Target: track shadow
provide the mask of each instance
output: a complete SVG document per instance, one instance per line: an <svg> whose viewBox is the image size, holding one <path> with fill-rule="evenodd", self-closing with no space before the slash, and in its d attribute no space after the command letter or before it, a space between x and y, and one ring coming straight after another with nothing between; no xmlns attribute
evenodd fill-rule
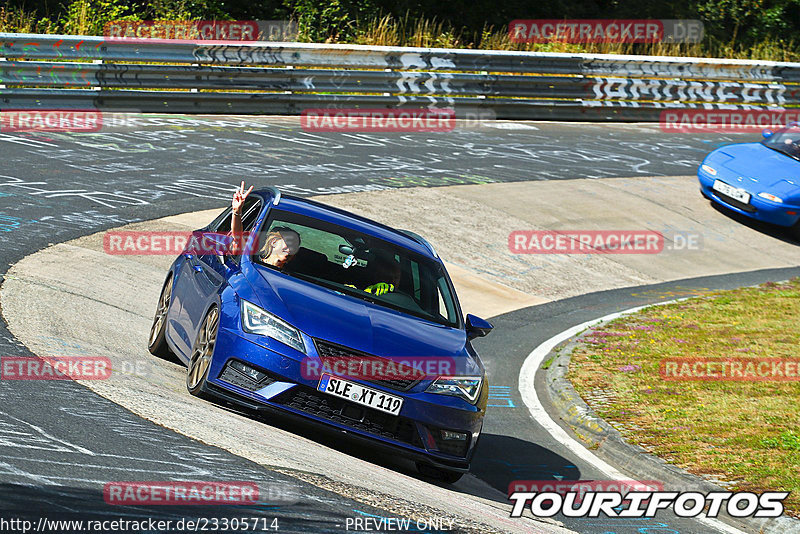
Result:
<svg viewBox="0 0 800 534"><path fill-rule="evenodd" d="M800 246L800 238L793 236L791 228L769 224L746 216L732 210L713 201L708 201L715 210L740 224L758 232L764 234L782 242L798 246Z"/></svg>
<svg viewBox="0 0 800 534"><path fill-rule="evenodd" d="M521 480L551 481L568 480L580 480L581 471L568 460L556 453L539 445L508 436L485 433L481 436L471 468L473 474L494 488L507 495L510 483Z"/></svg>
<svg viewBox="0 0 800 534"><path fill-rule="evenodd" d="M502 493L487 491L485 486L464 479L454 484L449 484L437 479L420 474L413 461L347 433L319 423L280 413L257 413L222 400L213 400L221 408L248 417L265 425L265 432L271 426L295 434L342 453L441 487L505 504L509 503L506 497L509 483L515 480L580 480L580 471L566 459L543 447L512 437L483 433L480 438L469 473Z"/></svg>
<svg viewBox="0 0 800 534"><path fill-rule="evenodd" d="M249 417L266 425L282 429L343 453L441 487L505 504L509 503L506 497L510 483L517 480L557 481L562 480L580 480L581 471L564 457L544 447L512 437L484 432L481 436L471 466L470 473L501 493L486 491L485 487L463 480L455 484L448 484L436 479L424 476L417 471L414 462L377 446L373 446L342 431L314 422L279 413L271 413L266 416L223 401L212 401L223 409Z"/></svg>
<svg viewBox="0 0 800 534"><path fill-rule="evenodd" d="M209 401L226 410L252 419L265 425L264 431L269 431L269 427L274 427L311 440L319 444L346 454L420 479L431 480L419 474L413 461L401 457L382 447L377 444L371 445L353 434L327 426L323 423L304 419L300 416L278 412L260 412L216 398Z"/></svg>

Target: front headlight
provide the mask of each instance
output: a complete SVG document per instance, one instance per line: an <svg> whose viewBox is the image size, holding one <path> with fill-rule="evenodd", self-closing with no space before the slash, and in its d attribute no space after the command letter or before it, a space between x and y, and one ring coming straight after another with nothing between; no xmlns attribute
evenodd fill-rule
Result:
<svg viewBox="0 0 800 534"><path fill-rule="evenodd" d="M305 354L306 351L302 337L299 330L274 315L243 299L241 301L241 315L242 327L244 331L249 333L267 336L283 343Z"/></svg>
<svg viewBox="0 0 800 534"><path fill-rule="evenodd" d="M783 201L781 198L769 193L763 192L758 193L759 198L760 197L777 203L783 203Z"/></svg>
<svg viewBox="0 0 800 534"><path fill-rule="evenodd" d="M713 176L717 176L717 170L712 167L706 164L701 164L701 169Z"/></svg>
<svg viewBox="0 0 800 534"><path fill-rule="evenodd" d="M482 381L482 377L472 376L439 376L426 390L427 392L461 397L469 402L474 404L477 399L481 389Z"/></svg>

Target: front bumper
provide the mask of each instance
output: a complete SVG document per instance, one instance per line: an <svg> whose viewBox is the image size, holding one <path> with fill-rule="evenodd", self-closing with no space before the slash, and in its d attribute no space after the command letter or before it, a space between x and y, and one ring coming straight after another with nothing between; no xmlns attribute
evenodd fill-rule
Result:
<svg viewBox="0 0 800 534"><path fill-rule="evenodd" d="M261 345L233 330L220 327L213 360L208 375L208 392L231 402L262 411L278 411L301 417L390 449L395 453L442 468L462 472L468 470L481 431L489 387L484 383L478 403L472 405L462 399L424 392L425 381L404 392L387 388L375 383L348 379L403 398L404 403L399 415L395 416L336 397L316 390L318 380L303 378L301 371L301 361L287 347L286 354ZM234 370L233 362L241 362L268 375L263 381L256 383ZM443 440L442 429L466 434L466 440ZM278 348L279 343L270 343Z"/></svg>
<svg viewBox="0 0 800 534"><path fill-rule="evenodd" d="M786 227L794 226L800 219L800 207L773 202L759 197L757 192L751 194L750 202L745 205L720 193L713 189L713 182L718 179L735 186L735 182L725 180L725 177L713 176L702 170L698 170L698 177L703 194L714 202L740 214L759 221Z"/></svg>

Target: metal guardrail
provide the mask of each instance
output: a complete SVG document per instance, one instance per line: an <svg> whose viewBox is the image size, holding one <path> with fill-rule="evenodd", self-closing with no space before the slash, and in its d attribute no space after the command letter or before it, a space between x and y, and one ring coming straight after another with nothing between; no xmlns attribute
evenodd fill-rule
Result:
<svg viewBox="0 0 800 534"><path fill-rule="evenodd" d="M388 107L392 108L449 107L459 110L486 111L501 119L624 120L656 120L663 109L671 108L773 109L777 106L800 106L800 63L688 58L574 54L285 43L105 39L100 37L0 34L0 85L0 109L42 107L96 108L116 111L296 114L307 108Z"/></svg>

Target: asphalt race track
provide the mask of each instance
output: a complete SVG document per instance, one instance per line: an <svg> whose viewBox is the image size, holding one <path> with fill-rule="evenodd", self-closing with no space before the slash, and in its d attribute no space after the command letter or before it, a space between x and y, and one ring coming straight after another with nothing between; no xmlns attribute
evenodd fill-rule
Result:
<svg viewBox="0 0 800 534"><path fill-rule="evenodd" d="M303 133L295 119L282 118L149 116L106 128L102 133L0 133L0 230L6 238L0 251L0 269L4 275L12 264L45 247L134 222L225 206L240 179L259 186L276 185L286 192L307 196L411 187L585 178L675 176L692 174L703 155L718 145L753 138L749 136L663 134L653 126L531 123L497 123L491 127L470 124L448 133L406 134ZM71 381L0 381L0 518L149 518L170 519L233 516L228 508L195 510L171 507L110 507L103 503L102 484L111 480L254 480L300 494L297 504L264 504L235 510L238 517L278 518L280 531L342 532L349 517L404 517L425 512L425 506L408 510L385 496L368 503L342 488L321 487L288 470L275 470L155 424ZM497 386L471 472L477 480L456 485L456 490L478 496L500 508L510 480L603 479L584 459L567 453L529 416L516 387L522 362L535 346L571 326L616 311L709 289L735 287L799 275L800 269L784 269L710 277L597 293L586 287L586 295L530 307L494 318L495 333L475 343L490 370L489 381ZM653 520L600 520L555 518L577 533L711 533L709 525L661 514ZM341 445L289 422L280 426L340 450L344 460L351 454L381 464L366 451ZM9 333L4 321L0 326L0 356L26 356L32 353ZM73 347L68 339L53 335L47 342L68 352ZM482 531L484 527L456 523L456 531ZM92 278L72 281L91 286ZM534 523L526 521L524 528L535 531Z"/></svg>

